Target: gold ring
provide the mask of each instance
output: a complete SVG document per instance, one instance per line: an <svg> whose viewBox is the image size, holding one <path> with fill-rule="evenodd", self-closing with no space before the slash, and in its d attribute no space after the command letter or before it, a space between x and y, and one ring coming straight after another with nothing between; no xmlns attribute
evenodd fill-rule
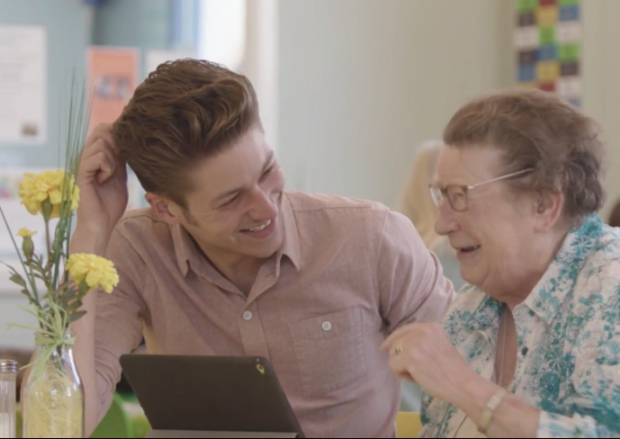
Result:
<svg viewBox="0 0 620 439"><path fill-rule="evenodd" d="M396 346L393 353L394 356L399 356L403 354L404 350L402 346L403 345Z"/></svg>

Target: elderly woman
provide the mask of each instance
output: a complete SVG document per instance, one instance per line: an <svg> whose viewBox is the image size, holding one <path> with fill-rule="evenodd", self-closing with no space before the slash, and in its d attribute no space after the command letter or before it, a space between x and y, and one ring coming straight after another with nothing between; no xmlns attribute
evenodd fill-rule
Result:
<svg viewBox="0 0 620 439"><path fill-rule="evenodd" d="M440 157L436 182L431 185L431 194L441 213L435 227L440 234L447 235L461 262L461 273L466 283L443 327L431 324L418 324L400 329L385 342L384 349L390 352L392 368L398 376L418 383L426 390L423 413L426 437L620 437L620 231L604 225L597 213L603 202L602 173L603 147L594 122L550 93L524 92L496 95L473 102L458 111L444 131L445 146Z"/></svg>

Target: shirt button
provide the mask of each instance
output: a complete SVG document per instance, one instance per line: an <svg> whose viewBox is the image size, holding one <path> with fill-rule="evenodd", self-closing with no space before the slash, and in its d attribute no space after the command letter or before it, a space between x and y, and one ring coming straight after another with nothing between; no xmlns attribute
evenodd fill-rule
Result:
<svg viewBox="0 0 620 439"><path fill-rule="evenodd" d="M251 321L253 317L253 315L250 311L246 311L243 315L243 319L246 321Z"/></svg>
<svg viewBox="0 0 620 439"><path fill-rule="evenodd" d="M322 329L326 332L328 332L332 330L332 324L329 322L324 322L322 325Z"/></svg>

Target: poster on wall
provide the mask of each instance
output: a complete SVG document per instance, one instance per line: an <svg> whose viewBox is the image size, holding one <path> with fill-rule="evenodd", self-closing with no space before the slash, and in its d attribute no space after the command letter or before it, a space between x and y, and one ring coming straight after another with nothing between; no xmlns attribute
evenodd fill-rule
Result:
<svg viewBox="0 0 620 439"><path fill-rule="evenodd" d="M518 81L520 85L556 93L577 107L581 107L583 94L581 70L582 32L582 18L581 0L516 0L518 12L515 44L518 55Z"/></svg>
<svg viewBox="0 0 620 439"><path fill-rule="evenodd" d="M89 86L89 90L91 94L91 116L89 132L98 125L102 123L112 123L119 117L123 109L132 96L139 81L140 50L131 48L90 47L87 54L87 67Z"/></svg>
<svg viewBox="0 0 620 439"><path fill-rule="evenodd" d="M46 28L39 26L4 26L0 27L0 146L31 145L41 145L47 141L47 43Z"/></svg>

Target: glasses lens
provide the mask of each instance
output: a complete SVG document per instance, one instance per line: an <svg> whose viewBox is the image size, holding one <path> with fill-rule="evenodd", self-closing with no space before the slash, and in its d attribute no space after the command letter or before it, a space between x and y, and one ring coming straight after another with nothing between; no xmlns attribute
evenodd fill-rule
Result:
<svg viewBox="0 0 620 439"><path fill-rule="evenodd" d="M430 185L430 190L431 196L436 207L440 208L442 206L443 202L443 195L440 188L434 185Z"/></svg>
<svg viewBox="0 0 620 439"><path fill-rule="evenodd" d="M456 211L460 212L466 210L468 206L468 202L467 195L466 191L461 187L457 186L449 186L446 190L450 205Z"/></svg>

